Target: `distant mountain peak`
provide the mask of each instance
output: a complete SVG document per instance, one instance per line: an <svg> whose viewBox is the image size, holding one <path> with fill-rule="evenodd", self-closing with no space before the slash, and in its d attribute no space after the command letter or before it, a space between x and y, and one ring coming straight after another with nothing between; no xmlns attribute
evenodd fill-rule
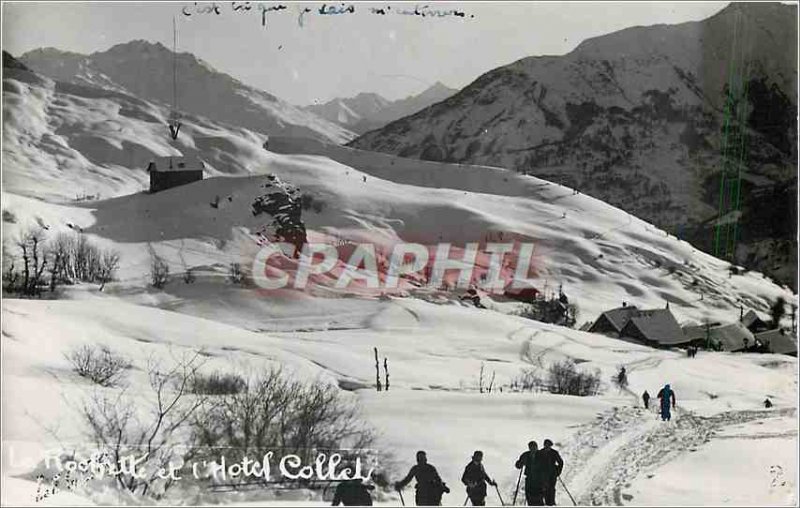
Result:
<svg viewBox="0 0 800 508"><path fill-rule="evenodd" d="M306 109L358 133L362 133L379 128L394 120L414 113L428 106L455 94L457 90L451 89L438 81L418 94L394 101L389 101L379 94L371 92L362 92L351 98L336 98L325 103L306 106Z"/></svg>

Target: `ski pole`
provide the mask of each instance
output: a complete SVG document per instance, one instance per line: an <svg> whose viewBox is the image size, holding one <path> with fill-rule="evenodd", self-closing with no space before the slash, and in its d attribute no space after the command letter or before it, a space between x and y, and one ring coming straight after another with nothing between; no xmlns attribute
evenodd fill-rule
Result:
<svg viewBox="0 0 800 508"><path fill-rule="evenodd" d="M521 468L520 471L518 478L512 504L514 506L516 505L516 501L522 475L523 471Z"/></svg>
<svg viewBox="0 0 800 508"><path fill-rule="evenodd" d="M497 494L500 500L502 506L505 506L505 504L503 500L498 487L496 483L495 483L494 487L495 487Z"/></svg>
<svg viewBox="0 0 800 508"><path fill-rule="evenodd" d="M577 506L577 504L569 491L563 481L559 475L558 479L566 492L573 503L574 506Z"/></svg>
<svg viewBox="0 0 800 508"><path fill-rule="evenodd" d="M398 493L399 493L402 506L405 506L405 504L402 493L402 490L398 489Z"/></svg>
<svg viewBox="0 0 800 508"><path fill-rule="evenodd" d="M463 506L466 506L467 504L468 499L469 501L469 495L468 493L463 504Z"/></svg>

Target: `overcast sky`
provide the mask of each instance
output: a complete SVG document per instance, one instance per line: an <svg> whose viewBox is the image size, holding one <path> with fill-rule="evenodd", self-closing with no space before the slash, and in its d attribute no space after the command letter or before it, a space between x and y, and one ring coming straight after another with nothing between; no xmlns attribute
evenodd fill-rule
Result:
<svg viewBox="0 0 800 508"><path fill-rule="evenodd" d="M47 46L86 54L134 39L156 40L172 48L172 17L178 25L178 51L190 51L219 70L295 104L303 105L370 91L394 99L417 93L438 81L454 88L463 88L484 72L527 56L566 54L585 39L628 27L701 20L723 9L727 2L557 3L512 2L462 3L354 3L355 12L321 15L317 12L324 3L250 2L250 10L244 10L245 2L217 2L219 15L207 8L214 4L192 2L158 3L3 3L3 48L16 56L32 49ZM424 6L442 11L459 10L465 16L417 16L397 14ZM261 7L276 7L283 4L287 8L266 13L266 27L262 25ZM387 8L386 15L371 13L371 8ZM312 9L301 20L299 15L306 7ZM327 6L348 6L337 1Z"/></svg>

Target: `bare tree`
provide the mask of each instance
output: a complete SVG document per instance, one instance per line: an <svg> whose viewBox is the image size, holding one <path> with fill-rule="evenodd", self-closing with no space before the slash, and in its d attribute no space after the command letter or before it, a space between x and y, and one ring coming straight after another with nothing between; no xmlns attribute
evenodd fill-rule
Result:
<svg viewBox="0 0 800 508"><path fill-rule="evenodd" d="M100 283L99 291L103 291L105 284L113 279L115 273L119 267L120 261L120 254L114 250L107 250L102 253L101 259L97 275Z"/></svg>
<svg viewBox="0 0 800 508"><path fill-rule="evenodd" d="M72 284L77 277L75 271L75 267L74 263L77 238L64 233L59 233L50 243L49 250L51 251L54 261L51 267L51 276L55 276L57 282L60 283Z"/></svg>
<svg viewBox="0 0 800 508"><path fill-rule="evenodd" d="M189 389L193 378L202 364L197 354L177 360L171 368L162 369L157 362L151 361L148 366L149 384L152 398L149 415L144 418L135 411L135 403L122 391L114 395L97 393L85 403L82 413L90 435L98 445L102 446L113 462L122 472L115 476L118 487L134 493L149 494L158 499L174 484L174 479L163 473L174 467L179 467L185 463L186 454L181 452L180 433L188 421L206 402L206 397L190 394ZM137 465L135 474L131 474L130 468L124 469L119 466L135 461Z"/></svg>
<svg viewBox="0 0 800 508"><path fill-rule="evenodd" d="M3 290L11 292L15 292L18 288L19 280L19 274L17 271L16 260L14 255L9 251L7 243L4 237L2 244L2 270Z"/></svg>
<svg viewBox="0 0 800 508"><path fill-rule="evenodd" d="M21 284L18 288L22 294L29 296L37 296L41 294L41 290L43 283L43 274L47 265L47 254L44 248L45 236L43 228L32 228L21 234L16 241L23 262L22 267L23 272Z"/></svg>

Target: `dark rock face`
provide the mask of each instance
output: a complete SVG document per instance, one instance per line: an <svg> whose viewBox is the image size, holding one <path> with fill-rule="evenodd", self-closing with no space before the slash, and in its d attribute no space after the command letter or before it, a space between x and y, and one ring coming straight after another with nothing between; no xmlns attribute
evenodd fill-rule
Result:
<svg viewBox="0 0 800 508"><path fill-rule="evenodd" d="M530 57L485 73L457 94L418 113L357 138L349 146L420 159L501 166L570 186L626 210L712 253L713 222L719 215L720 175L725 165L725 144L735 132L742 144L742 186L737 248L732 261L760 271L796 289L797 229L796 175L797 145L796 110L797 7L788 5L735 3L705 21L670 26L636 27L585 41L569 54L558 57ZM748 37L734 40L734 32Z"/></svg>
<svg viewBox="0 0 800 508"><path fill-rule="evenodd" d="M269 175L269 181L261 186L266 190L264 194L258 197L250 206L254 217L264 213L272 216L271 228L274 232L274 237L280 241L285 241L295 246L297 254L307 242L306 228L302 218L302 197L299 189L287 183L283 182L274 175Z"/></svg>
<svg viewBox="0 0 800 508"><path fill-rule="evenodd" d="M9 53L5 51L2 51L3 68L10 68L27 71L30 70L26 66L17 60Z"/></svg>

